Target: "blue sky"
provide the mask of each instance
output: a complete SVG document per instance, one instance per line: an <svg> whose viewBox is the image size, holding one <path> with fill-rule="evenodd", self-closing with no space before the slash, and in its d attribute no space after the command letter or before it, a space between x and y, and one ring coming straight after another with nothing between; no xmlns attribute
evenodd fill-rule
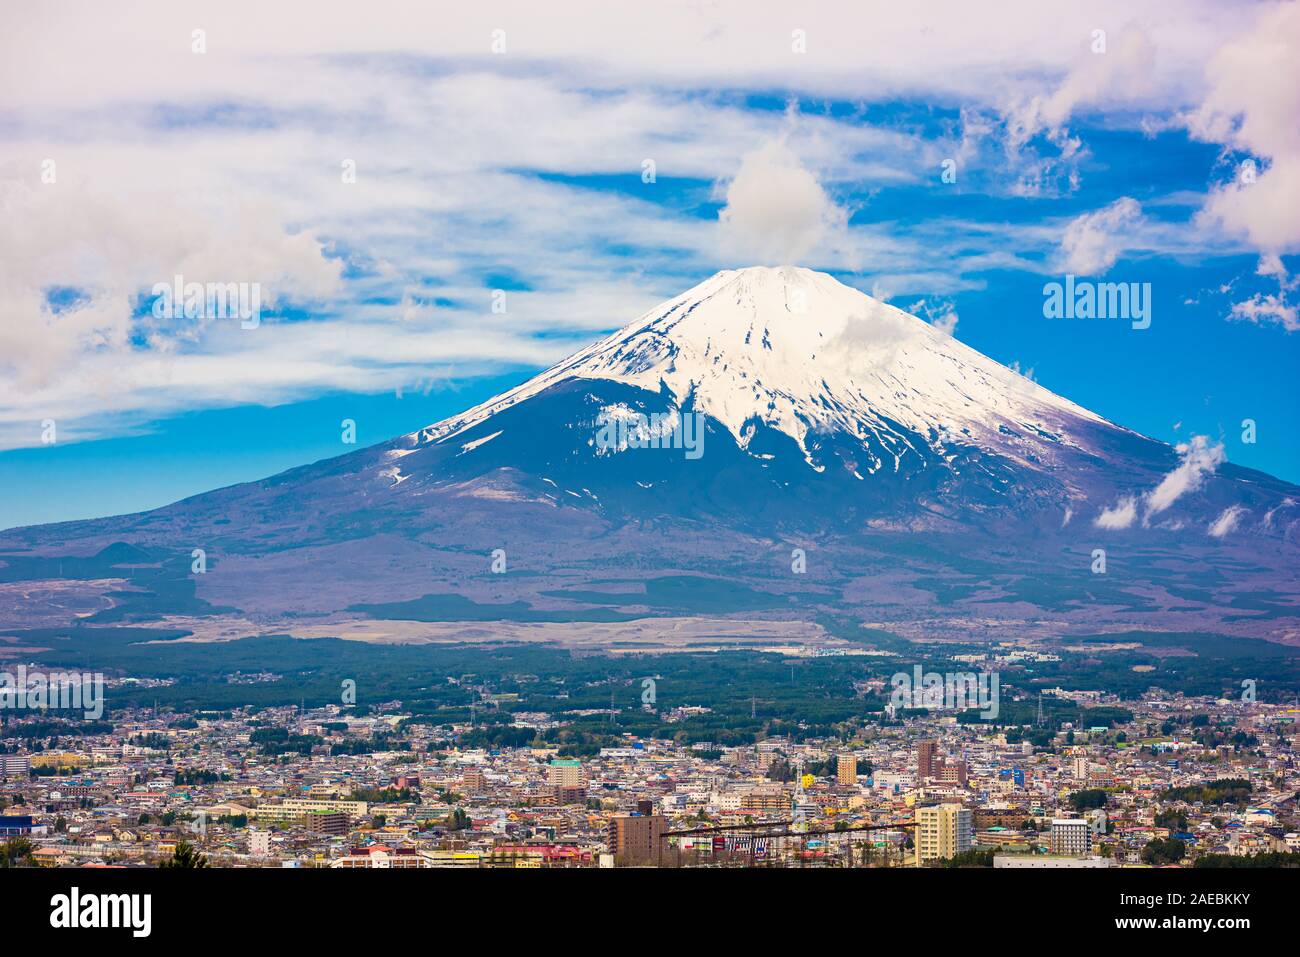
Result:
<svg viewBox="0 0 1300 957"><path fill-rule="evenodd" d="M634 37L593 5L562 30L524 5L442 19L381 4L364 24L309 23L235 3L179 14L162 4L125 36L92 4L70 25L38 10L18 15L0 94L0 195L8 212L0 243L0 527L139 510L342 452L340 420L356 419L360 445L416 429L486 399L722 268L787 261L816 268L925 318L953 324L956 338L1118 423L1175 444L1200 434L1222 443L1228 460L1300 482L1299 321L1300 184L1294 6L1183 3L1134 20L1121 3L1049 16L1030 4L973 21L943 5L910 11L794 12L781 4L670 7ZM1042 287L1066 274L1152 285L1152 327L1137 331L1120 321L1044 319ZM179 274L187 281L258 284L262 310L256 329L230 318L157 316L152 289ZM846 39L869 29L876 42L870 58ZM99 31L118 38L109 71ZM1259 423L1255 444L1240 441L1245 418ZM51 419L58 441L41 444Z"/></svg>

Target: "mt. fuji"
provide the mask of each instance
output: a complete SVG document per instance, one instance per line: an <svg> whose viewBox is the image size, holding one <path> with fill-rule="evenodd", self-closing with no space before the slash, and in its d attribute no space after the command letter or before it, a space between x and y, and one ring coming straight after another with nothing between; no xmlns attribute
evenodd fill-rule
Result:
<svg viewBox="0 0 1300 957"><path fill-rule="evenodd" d="M653 619L870 625L921 637L1004 637L1013 629L1039 635L1152 626L1291 640L1300 635L1294 570L1300 487L1224 462L1222 448L1201 440L1177 448L1124 429L1021 376L913 316L808 269L755 267L719 273L529 381L466 412L382 444L136 515L14 530L0 535L1 582L47 582L49 597L0 613L0 623L66 624L73 615L175 624L224 637L278 631L308 636L341 633L358 622L607 623ZM689 416L699 429L699 456L651 431ZM54 559L83 568L74 587L53 585ZM631 422L628 442L600 442L603 421ZM211 563L203 574L188 573L195 548ZM161 570L143 585L126 567Z"/></svg>
<svg viewBox="0 0 1300 957"><path fill-rule="evenodd" d="M387 452L393 484L448 474L475 479L512 466L581 494L602 514L649 518L660 512L764 519L780 527L853 529L844 520L870 527L948 528L1000 519L1059 525L1073 515L1093 517L1119 497L1155 487L1180 462L1177 450L1118 427L963 345L936 327L807 268L749 268L716 275L516 389L393 443ZM700 414L707 424L708 464L689 468L674 456L593 446L600 419L613 415L678 416ZM1228 466L1221 473L1247 483L1221 495L1204 495L1194 512L1239 505L1269 510L1295 489ZM438 467L416 467L425 458L438 460Z"/></svg>

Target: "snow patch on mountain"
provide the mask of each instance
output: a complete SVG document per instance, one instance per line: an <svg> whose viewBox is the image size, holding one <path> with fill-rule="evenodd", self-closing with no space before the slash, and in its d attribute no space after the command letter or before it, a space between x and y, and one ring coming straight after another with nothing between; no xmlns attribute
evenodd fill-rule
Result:
<svg viewBox="0 0 1300 957"><path fill-rule="evenodd" d="M471 451L502 435L503 429L486 436L467 442L462 445L462 453Z"/></svg>

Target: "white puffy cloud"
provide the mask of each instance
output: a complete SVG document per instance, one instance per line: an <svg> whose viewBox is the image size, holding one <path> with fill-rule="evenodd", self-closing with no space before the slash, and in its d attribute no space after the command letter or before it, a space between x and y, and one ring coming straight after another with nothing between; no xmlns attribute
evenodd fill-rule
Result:
<svg viewBox="0 0 1300 957"><path fill-rule="evenodd" d="M1221 143L1259 159L1252 176L1239 174L1210 193L1201 216L1233 232L1245 234L1258 249L1273 253L1300 250L1300 161L1300 41L1300 6L1293 4L1260 5L1246 32L1228 40L1210 59L1205 72L1210 86L1200 106L1185 117L1190 132L1200 139Z"/></svg>
<svg viewBox="0 0 1300 957"><path fill-rule="evenodd" d="M1085 276L1099 276L1106 272L1132 242L1131 233L1144 220L1140 204L1130 197L1122 197L1100 210L1080 215L1066 226L1061 242L1059 254L1060 267L1063 271Z"/></svg>
<svg viewBox="0 0 1300 957"><path fill-rule="evenodd" d="M1269 277L1278 282L1278 293L1256 293L1248 299L1232 304L1228 318L1262 324L1277 323L1289 332L1300 330L1300 306L1290 300L1290 296L1300 284L1300 277L1290 277L1281 258L1277 253L1265 253L1261 257L1256 271L1257 275Z"/></svg>
<svg viewBox="0 0 1300 957"><path fill-rule="evenodd" d="M1116 530L1128 528L1133 524L1137 516L1138 505L1135 497L1122 497L1116 505L1104 509L1094 521L1095 526L1105 529Z"/></svg>
<svg viewBox="0 0 1300 957"><path fill-rule="evenodd" d="M885 309L868 311L865 315L849 316L842 329L832 338L828 340L822 354L825 359L852 373L861 373L864 368L889 368L903 351L921 344L919 337L924 334L908 324L894 321Z"/></svg>
<svg viewBox="0 0 1300 957"><path fill-rule="evenodd" d="M1300 306L1288 302L1281 295L1257 293L1250 298L1233 304L1230 308L1230 318L1262 324L1275 323L1280 325L1289 332L1300 330Z"/></svg>
<svg viewBox="0 0 1300 957"><path fill-rule="evenodd" d="M1146 508L1145 521L1170 507L1180 497L1199 488L1207 475L1211 474L1226 458L1223 443L1210 443L1208 436L1196 435L1188 442L1179 444L1175 447L1181 458L1179 465L1162 479L1160 483L1144 497Z"/></svg>
<svg viewBox="0 0 1300 957"><path fill-rule="evenodd" d="M726 188L726 204L719 214L726 243L740 258L739 265L802 265L806 257L844 227L848 215L827 195L815 174L804 165L784 140L775 140L745 155L738 171Z"/></svg>
<svg viewBox="0 0 1300 957"><path fill-rule="evenodd" d="M1023 195L1042 195L1054 179L1063 179L1071 192L1080 182L1075 164L1087 151L1080 137L1071 134L1067 124L1075 111L1119 102L1126 105L1143 101L1158 88L1153 43L1143 27L1128 21L1120 29L1108 31L1095 27L1076 36L1076 48L1071 51L1070 67L1054 88L1013 98L1002 110L1007 135L1005 145L1008 156L1021 159L1021 175L1014 190ZM1026 145L1041 133L1059 151L1056 156L1041 157Z"/></svg>

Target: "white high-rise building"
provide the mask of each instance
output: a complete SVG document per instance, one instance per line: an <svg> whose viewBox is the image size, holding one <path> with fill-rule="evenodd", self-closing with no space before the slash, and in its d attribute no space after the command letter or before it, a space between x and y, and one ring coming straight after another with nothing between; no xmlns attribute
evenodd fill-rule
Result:
<svg viewBox="0 0 1300 957"><path fill-rule="evenodd" d="M1091 828L1088 820L1083 818L1073 818L1061 819L1052 819L1050 834L1050 850L1052 854L1071 856L1085 856L1091 851Z"/></svg>

